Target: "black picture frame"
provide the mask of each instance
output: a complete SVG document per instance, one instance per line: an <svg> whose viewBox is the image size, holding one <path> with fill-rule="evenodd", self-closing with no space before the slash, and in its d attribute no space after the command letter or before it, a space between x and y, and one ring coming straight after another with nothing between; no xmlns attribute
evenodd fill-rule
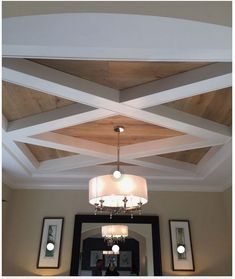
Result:
<svg viewBox="0 0 235 279"><path fill-rule="evenodd" d="M80 245L82 225L84 223L121 223L146 224L150 224L152 229L153 258L154 276L162 276L161 250L160 241L159 220L159 216L134 216L133 219L129 216L117 215L112 216L112 221L109 215L75 215L74 231L73 240L72 252L70 272L70 276L79 276L78 272L80 261Z"/></svg>
<svg viewBox="0 0 235 279"><path fill-rule="evenodd" d="M189 220L179 220L173 219L169 221L170 240L171 250L172 270L175 271L195 271L195 267L194 260L192 243L191 236L190 224ZM184 229L184 237L185 241L186 242L182 243L185 248L185 259L181 258L180 260L178 255L179 255L177 251L176 228L179 229Z"/></svg>
<svg viewBox="0 0 235 279"><path fill-rule="evenodd" d="M41 233L39 249L37 263L37 268L40 269L56 269L60 267L61 252L62 242L62 238L64 222L64 218L62 217L44 217L43 220ZM51 225L59 226L58 227L57 236L55 240L56 241L55 246L55 253L53 257L42 257L42 254L45 253L45 244L47 231L47 227Z"/></svg>

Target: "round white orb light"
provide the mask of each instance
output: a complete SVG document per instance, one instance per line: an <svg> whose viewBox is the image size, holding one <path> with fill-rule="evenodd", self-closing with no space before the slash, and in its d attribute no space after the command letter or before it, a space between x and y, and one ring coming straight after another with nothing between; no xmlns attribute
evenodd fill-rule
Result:
<svg viewBox="0 0 235 279"><path fill-rule="evenodd" d="M119 179L121 176L122 175L120 171L119 170L115 170L113 173L113 177L117 179Z"/></svg>
<svg viewBox="0 0 235 279"><path fill-rule="evenodd" d="M179 245L177 248L177 252L180 254L183 254L185 251L185 247L183 245Z"/></svg>
<svg viewBox="0 0 235 279"><path fill-rule="evenodd" d="M48 251L50 251L54 250L55 245L52 243L47 243L47 247L46 245Z"/></svg>
<svg viewBox="0 0 235 279"><path fill-rule="evenodd" d="M118 253L120 249L120 247L119 246L115 244L115 245L112 246L112 250L114 253Z"/></svg>

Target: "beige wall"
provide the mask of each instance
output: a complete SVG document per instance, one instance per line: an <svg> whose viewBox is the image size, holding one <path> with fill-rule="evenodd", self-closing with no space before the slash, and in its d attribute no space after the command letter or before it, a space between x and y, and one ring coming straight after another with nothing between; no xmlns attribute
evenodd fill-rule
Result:
<svg viewBox="0 0 235 279"><path fill-rule="evenodd" d="M227 190L223 193L175 192L149 192L149 202L144 208L144 214L152 214L159 215L160 219L160 227L163 271L164 275L231 275L231 190ZM88 203L88 191L64 190L13 190L11 193L11 198L8 204L9 209L8 222L8 232L6 241L7 251L4 251L3 257L7 264L3 268L3 275L68 275L70 267L74 220L75 214L89 213L93 213L93 209ZM61 268L49 270L40 269L36 269L36 265L40 239L42 219L47 216L61 216L65 217L61 259ZM191 227L192 240L196 271L192 273L175 272L171 271L171 259L168 220L173 219L190 219Z"/></svg>
<svg viewBox="0 0 235 279"><path fill-rule="evenodd" d="M2 204L2 255L5 255L6 255L7 251L7 241L6 241L8 233L8 225L10 217L9 212L9 206L11 203L11 195L12 191L7 185L3 185L2 190L2 200L4 200L4 202ZM2 261L2 270L6 270L8 265L7 258L4 256L3 256Z"/></svg>
<svg viewBox="0 0 235 279"><path fill-rule="evenodd" d="M121 13L136 14L169 17L200 21L221 25L232 26L232 1L134 1L121 1L123 2L115 1L52 1L4 1L2 11L3 17L7 17L31 15L44 14L59 13L92 12L115 13Z"/></svg>
<svg viewBox="0 0 235 279"><path fill-rule="evenodd" d="M231 250L232 244L232 188L230 188L223 192L224 196L225 214L225 234L227 238L227 240L225 243L226 247L225 262L225 268L228 270L232 270L232 260L231 262L232 256L232 248Z"/></svg>

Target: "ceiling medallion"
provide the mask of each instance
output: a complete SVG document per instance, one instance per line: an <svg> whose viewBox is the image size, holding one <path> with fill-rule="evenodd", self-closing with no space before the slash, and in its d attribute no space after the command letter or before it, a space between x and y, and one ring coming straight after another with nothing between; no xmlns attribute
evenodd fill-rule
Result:
<svg viewBox="0 0 235 279"><path fill-rule="evenodd" d="M112 215L129 213L133 219L133 213L138 212L140 215L142 210L142 205L146 204L148 200L147 186L146 179L140 176L133 175L129 174L122 174L120 170L120 146L119 139L120 133L124 132L124 127L119 126L114 128L114 130L117 134L117 168L112 175L108 174L92 178L89 182L89 203L95 206L95 215L99 212L107 212L110 214L110 218L112 218Z"/></svg>

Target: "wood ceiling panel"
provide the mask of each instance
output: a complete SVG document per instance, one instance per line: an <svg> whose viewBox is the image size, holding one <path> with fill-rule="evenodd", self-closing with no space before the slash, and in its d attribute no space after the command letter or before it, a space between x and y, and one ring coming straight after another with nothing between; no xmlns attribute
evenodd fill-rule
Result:
<svg viewBox="0 0 235 279"><path fill-rule="evenodd" d="M227 88L207 93L192 97L183 99L165 104L165 105L191 114L196 115L209 120L225 125L230 126L232 125L232 87Z"/></svg>
<svg viewBox="0 0 235 279"><path fill-rule="evenodd" d="M73 155L78 155L78 154L61 150L54 149L40 146L38 146L30 144L26 144L29 149L40 163L41 162L48 160L60 158L67 157Z"/></svg>
<svg viewBox="0 0 235 279"><path fill-rule="evenodd" d="M69 60L59 60L37 59L32 59L31 61L71 74L94 82L117 89L124 89L155 80L167 77L197 68L210 64L211 63L187 62L144 62L134 61L130 62L122 61L113 61Z"/></svg>
<svg viewBox="0 0 235 279"><path fill-rule="evenodd" d="M44 112L53 110L57 108L63 107L74 103L74 102L57 97L39 92L34 90L17 85L6 82L2 82L2 97L3 113L9 122L11 121L23 118L29 116Z"/></svg>
<svg viewBox="0 0 235 279"><path fill-rule="evenodd" d="M166 154L158 155L161 157L165 157L165 158L177 160L189 163L196 164L199 162L210 149L210 147L206 147L208 148L203 148L191 150L177 152Z"/></svg>
<svg viewBox="0 0 235 279"><path fill-rule="evenodd" d="M147 123L126 117L122 116L115 116L104 119L82 124L54 131L55 132L61 134L79 138L115 146L117 145L117 133L113 130L115 126L121 125L125 127L125 132L120 135L120 145L124 146L125 145L133 144L143 142L154 140L161 139L183 135L183 133L155 125Z"/></svg>

